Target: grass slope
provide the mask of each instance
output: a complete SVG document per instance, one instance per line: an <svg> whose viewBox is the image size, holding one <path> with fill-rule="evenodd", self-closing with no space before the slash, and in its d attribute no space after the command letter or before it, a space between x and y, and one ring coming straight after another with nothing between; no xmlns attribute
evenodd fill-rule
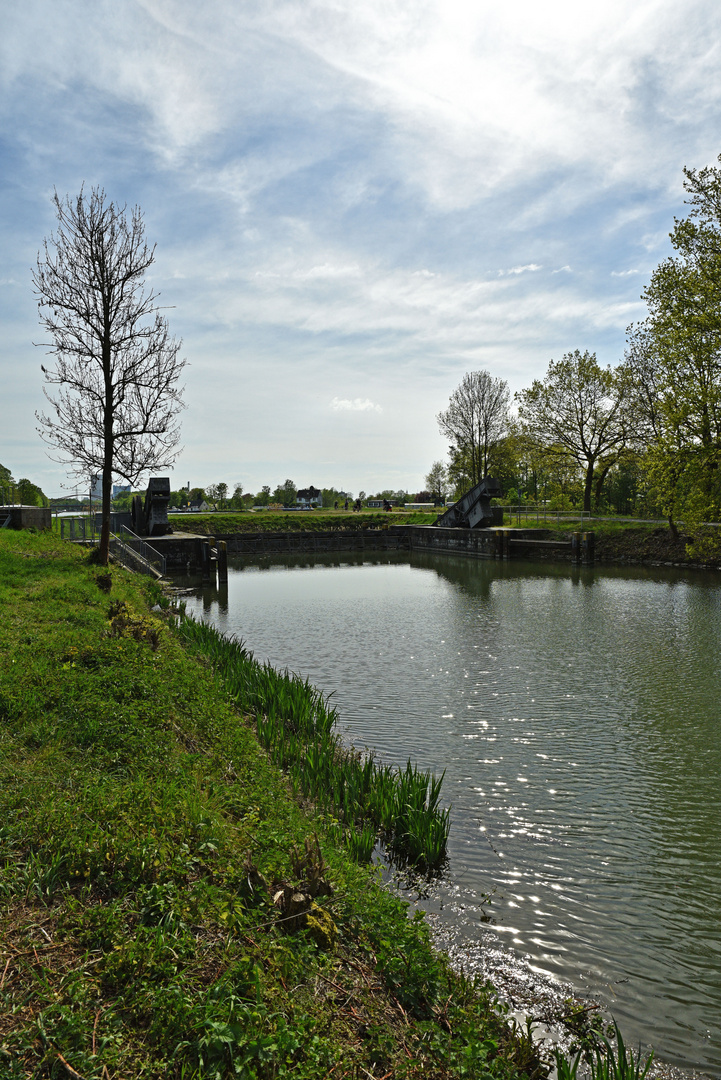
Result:
<svg viewBox="0 0 721 1080"><path fill-rule="evenodd" d="M257 512L220 512L208 514L172 514L169 520L175 532L189 532L216 536L236 533L349 531L384 528L390 525L417 524L434 524L438 513L394 511L390 513L365 510L359 513L350 513L338 511L288 512L277 511Z"/></svg>
<svg viewBox="0 0 721 1080"><path fill-rule="evenodd" d="M0 1057L2 1078L281 1078L502 1077L546 1075L525 1032L510 1030L489 989L453 974L430 946L425 922L378 886L372 870L352 862L333 822L300 807L209 664L185 650L173 629L149 611L150 588L119 568L104 576L81 550L53 536L0 532ZM295 897L311 908L309 917L291 913Z"/></svg>

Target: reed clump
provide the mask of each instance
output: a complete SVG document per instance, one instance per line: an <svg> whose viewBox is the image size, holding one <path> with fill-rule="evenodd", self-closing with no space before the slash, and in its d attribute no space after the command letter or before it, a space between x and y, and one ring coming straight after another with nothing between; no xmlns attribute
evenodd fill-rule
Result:
<svg viewBox="0 0 721 1080"><path fill-rule="evenodd" d="M442 780L408 762L404 770L384 765L345 748L335 730L338 714L324 694L298 675L258 662L240 640L224 637L215 628L186 617L178 628L182 639L207 656L241 711L255 718L259 740L277 765L287 773L294 787L343 823L349 850L358 861L369 861L378 840L382 841L392 862L430 874L439 872L446 860L451 811L440 806Z"/></svg>

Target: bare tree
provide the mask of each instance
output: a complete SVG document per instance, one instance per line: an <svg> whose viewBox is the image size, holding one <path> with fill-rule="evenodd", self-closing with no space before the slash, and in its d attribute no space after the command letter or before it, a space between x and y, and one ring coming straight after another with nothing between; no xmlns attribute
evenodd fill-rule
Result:
<svg viewBox="0 0 721 1080"><path fill-rule="evenodd" d="M451 440L455 449L467 460L472 483L477 484L487 474L491 452L506 432L509 421L510 394L506 380L494 378L485 370L465 374L460 384L450 397L448 409L439 413L437 419L441 433Z"/></svg>
<svg viewBox="0 0 721 1080"><path fill-rule="evenodd" d="M111 494L113 473L135 486L144 471L171 466L178 453L179 432L178 415L183 406L179 378L186 361L178 359L181 343L170 336L166 319L161 316L156 293L146 287L144 277L155 258L155 246L148 247L142 214L138 206L129 212L107 201L103 189L93 188L88 198L82 189L76 200L54 198L58 227L44 243L33 277L41 324L50 337L48 354L55 357L55 366L42 368L47 383L59 389L53 394L43 387L52 408L52 415L37 413L41 437L59 453L55 460L70 464L75 475L86 478L93 474L102 475L102 523L99 555L101 563L108 564Z"/></svg>

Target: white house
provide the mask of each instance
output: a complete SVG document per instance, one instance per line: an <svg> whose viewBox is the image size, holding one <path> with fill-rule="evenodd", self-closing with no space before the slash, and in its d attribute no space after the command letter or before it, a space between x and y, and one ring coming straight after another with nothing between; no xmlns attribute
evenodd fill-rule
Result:
<svg viewBox="0 0 721 1080"><path fill-rule="evenodd" d="M322 491L311 486L307 489L302 489L297 491L297 503L302 506L307 507L322 507Z"/></svg>

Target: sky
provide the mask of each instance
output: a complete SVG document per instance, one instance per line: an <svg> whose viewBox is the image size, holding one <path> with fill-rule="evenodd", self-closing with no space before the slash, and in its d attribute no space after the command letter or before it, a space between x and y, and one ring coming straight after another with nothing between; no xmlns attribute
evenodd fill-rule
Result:
<svg viewBox="0 0 721 1080"><path fill-rule="evenodd" d="M626 327L645 315L641 294L654 268L669 255L674 216L684 216L683 168L714 164L721 150L721 7L716 0L543 0L202 0L22 0L0 12L0 463L56 496L73 487L68 467L49 459L34 414L45 406L41 363L46 362L31 275L43 240L55 229L53 191L64 197L99 184L114 203L140 206L157 257L148 275L187 360L181 453L170 475L173 488L224 482L253 491L285 482L349 490L422 489L429 467L448 452L435 420L466 371L485 369L517 392L543 376L550 361L574 349L594 351L603 365L623 358Z"/></svg>

